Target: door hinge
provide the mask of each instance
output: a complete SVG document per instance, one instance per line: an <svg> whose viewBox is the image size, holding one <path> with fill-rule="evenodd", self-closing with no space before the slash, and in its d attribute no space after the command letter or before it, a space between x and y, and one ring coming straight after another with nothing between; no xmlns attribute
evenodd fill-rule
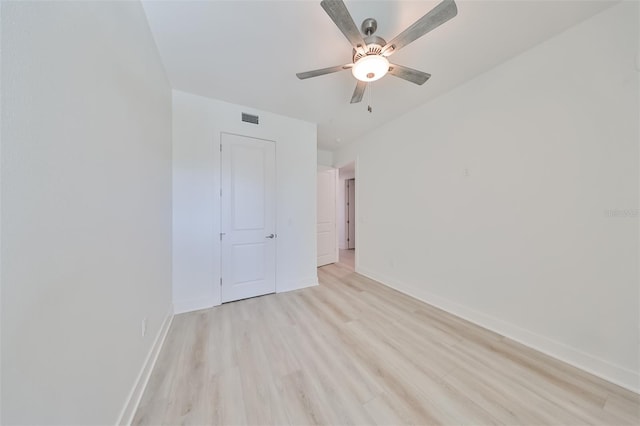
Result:
<svg viewBox="0 0 640 426"><path fill-rule="evenodd" d="M220 152L222 152L222 146L220 143Z"/></svg>
<svg viewBox="0 0 640 426"><path fill-rule="evenodd" d="M220 279L220 286L222 286L222 276Z"/></svg>
<svg viewBox="0 0 640 426"><path fill-rule="evenodd" d="M220 197L222 197L222 188L220 188Z"/></svg>

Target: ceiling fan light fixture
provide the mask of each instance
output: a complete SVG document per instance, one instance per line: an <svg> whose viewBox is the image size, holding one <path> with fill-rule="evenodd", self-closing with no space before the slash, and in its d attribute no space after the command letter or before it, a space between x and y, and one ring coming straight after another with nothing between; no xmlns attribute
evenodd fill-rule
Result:
<svg viewBox="0 0 640 426"><path fill-rule="evenodd" d="M378 55L367 55L357 60L352 68L352 73L355 78L361 81L368 82L376 81L384 76L389 71L389 61L384 56Z"/></svg>

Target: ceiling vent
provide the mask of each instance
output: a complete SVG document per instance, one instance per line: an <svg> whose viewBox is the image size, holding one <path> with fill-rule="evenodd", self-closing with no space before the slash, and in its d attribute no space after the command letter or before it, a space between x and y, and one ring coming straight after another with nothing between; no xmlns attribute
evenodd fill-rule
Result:
<svg viewBox="0 0 640 426"><path fill-rule="evenodd" d="M242 121L245 122L255 124L259 124L259 116L255 115L248 114L246 113L242 113Z"/></svg>

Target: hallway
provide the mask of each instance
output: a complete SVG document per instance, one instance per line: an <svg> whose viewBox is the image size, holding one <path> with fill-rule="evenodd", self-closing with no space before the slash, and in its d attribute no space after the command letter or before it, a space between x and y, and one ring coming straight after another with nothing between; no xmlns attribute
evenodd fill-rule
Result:
<svg viewBox="0 0 640 426"><path fill-rule="evenodd" d="M340 249L339 252L339 263L340 263L352 269L353 270L355 270L355 249L345 250L347 249Z"/></svg>

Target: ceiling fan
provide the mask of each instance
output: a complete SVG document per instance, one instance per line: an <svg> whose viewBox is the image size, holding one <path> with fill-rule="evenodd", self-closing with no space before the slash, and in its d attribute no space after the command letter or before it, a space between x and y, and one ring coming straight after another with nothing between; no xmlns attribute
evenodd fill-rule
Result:
<svg viewBox="0 0 640 426"><path fill-rule="evenodd" d="M321 6L353 46L353 63L304 72L296 74L299 79L306 79L349 69L358 81L350 103L356 103L362 100L368 82L376 81L388 73L416 84L422 85L430 78L430 74L399 65L389 63L387 58L405 46L456 16L457 12L457 7L454 0L444 0L425 15L419 19L389 42L374 34L377 29L377 21L372 18L365 19L361 25L362 35L342 0L321 0Z"/></svg>

